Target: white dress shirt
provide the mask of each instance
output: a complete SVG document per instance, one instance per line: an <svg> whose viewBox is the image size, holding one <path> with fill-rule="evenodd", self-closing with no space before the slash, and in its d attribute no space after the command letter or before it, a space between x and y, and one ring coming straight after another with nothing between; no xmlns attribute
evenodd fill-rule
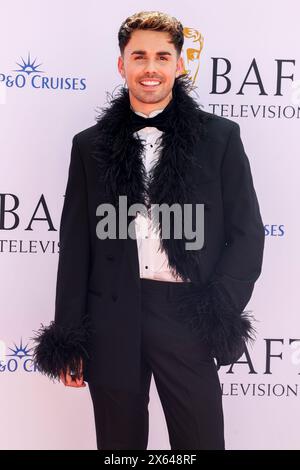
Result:
<svg viewBox="0 0 300 470"><path fill-rule="evenodd" d="M139 261L140 274L140 278L146 278L163 281L183 282L180 277L174 277L169 268L167 256L160 248L160 244L159 233L155 233L151 226L151 218L138 213L135 222L136 235ZM145 168L148 174L154 163L159 158L158 145L158 141L163 132L156 128L150 126L141 129L134 134L144 141L144 146L143 159ZM159 109L151 112L148 116L140 112L133 111L137 114L146 118L153 117L163 111L163 109Z"/></svg>

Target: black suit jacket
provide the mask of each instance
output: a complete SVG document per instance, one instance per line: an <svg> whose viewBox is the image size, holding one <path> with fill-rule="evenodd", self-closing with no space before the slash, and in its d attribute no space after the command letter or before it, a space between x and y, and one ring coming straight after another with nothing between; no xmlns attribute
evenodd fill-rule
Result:
<svg viewBox="0 0 300 470"><path fill-rule="evenodd" d="M40 370L50 376L57 377L59 371L69 365L76 370L80 356L84 361L84 379L117 388L139 389L139 376L141 331L139 262L136 241L130 238L100 240L95 233L99 218L96 214L97 206L104 202L115 202L118 195L128 194L128 204L141 201L142 173L140 155L141 149L131 135L125 139L123 110L117 107L125 104L120 100L113 104L97 124L75 135L73 140L69 170L60 227L60 249L56 289L55 318L51 325L41 330L37 339L35 358ZM205 202L205 243L203 248L195 253L186 253L180 241L166 240L163 245L173 270L193 282L198 296L183 299L183 321L195 320L200 333L211 341L213 352L221 365L233 362L243 353L245 340L249 339L254 330L249 313L244 311L261 271L264 245L264 230L249 163L240 135L240 125L230 120L197 109L197 114L189 97L177 95L183 120L179 125L186 126L166 133L162 149L162 165L158 166L151 192L155 202ZM186 143L191 155L189 162L183 158L184 150L176 135L186 132ZM175 183L178 170L184 175L184 186ZM189 119L183 114L190 104ZM178 153L175 167L172 151ZM126 139L126 153L121 151ZM128 217L129 224L135 217Z"/></svg>

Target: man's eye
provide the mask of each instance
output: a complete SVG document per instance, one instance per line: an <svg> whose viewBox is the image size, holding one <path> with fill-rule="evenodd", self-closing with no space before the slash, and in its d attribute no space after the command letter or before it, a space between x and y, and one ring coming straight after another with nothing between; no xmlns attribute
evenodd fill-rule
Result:
<svg viewBox="0 0 300 470"><path fill-rule="evenodd" d="M137 56L135 59L136 60L145 58L142 56ZM167 60L167 58L163 56L160 56L160 59Z"/></svg>

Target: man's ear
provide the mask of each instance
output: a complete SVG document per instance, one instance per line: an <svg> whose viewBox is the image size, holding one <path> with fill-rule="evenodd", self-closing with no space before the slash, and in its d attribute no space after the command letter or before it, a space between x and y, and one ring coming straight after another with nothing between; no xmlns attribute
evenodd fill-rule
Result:
<svg viewBox="0 0 300 470"><path fill-rule="evenodd" d="M183 74L184 70L184 63L183 58L184 57L180 56L177 62L176 71L176 77L177 77L182 74Z"/></svg>
<svg viewBox="0 0 300 470"><path fill-rule="evenodd" d="M120 75L121 73L122 78L126 79L125 78L124 65L123 57L121 56L119 56L118 59L118 68Z"/></svg>

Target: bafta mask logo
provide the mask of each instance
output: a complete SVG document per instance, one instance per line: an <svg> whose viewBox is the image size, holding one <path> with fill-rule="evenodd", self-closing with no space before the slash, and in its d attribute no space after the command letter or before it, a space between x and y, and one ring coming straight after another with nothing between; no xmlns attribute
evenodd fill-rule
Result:
<svg viewBox="0 0 300 470"><path fill-rule="evenodd" d="M193 84L195 83L198 73L200 62L200 55L203 47L204 39L201 33L197 30L193 28L184 27L183 31L184 35L184 44L182 50L182 55L184 62L184 69L183 73L188 74Z"/></svg>

